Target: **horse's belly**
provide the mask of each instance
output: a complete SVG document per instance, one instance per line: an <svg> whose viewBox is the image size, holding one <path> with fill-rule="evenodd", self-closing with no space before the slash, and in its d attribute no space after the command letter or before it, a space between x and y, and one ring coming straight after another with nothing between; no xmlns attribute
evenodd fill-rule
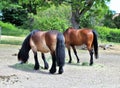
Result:
<svg viewBox="0 0 120 88"><path fill-rule="evenodd" d="M38 50L39 51L43 53L47 53L51 51L50 50L47 45L39 45Z"/></svg>

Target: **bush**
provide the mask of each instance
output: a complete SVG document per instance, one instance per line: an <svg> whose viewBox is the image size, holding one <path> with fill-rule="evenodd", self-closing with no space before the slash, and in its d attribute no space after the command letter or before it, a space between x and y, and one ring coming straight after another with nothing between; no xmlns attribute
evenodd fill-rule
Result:
<svg viewBox="0 0 120 88"><path fill-rule="evenodd" d="M29 28L30 26L30 30L36 29L45 30L58 30L62 32L70 26L70 21L69 23L70 15L68 15L70 12L70 8L69 6L65 6L63 5L58 7L52 6L52 7L45 10L43 10L39 11L37 15L34 15L30 14L29 17L31 19L35 19L31 21L27 21L29 22L24 26L28 25Z"/></svg>
<svg viewBox="0 0 120 88"><path fill-rule="evenodd" d="M51 17L43 17L43 18L35 17L34 19L36 20L34 21L34 29L36 29L37 28L41 30L47 31L47 30L59 30L59 31L63 32L65 28L67 28L67 25L66 25L66 20L61 20L59 17L54 17L54 18L51 18ZM39 19L41 19L39 20ZM39 18L39 19L38 18Z"/></svg>
<svg viewBox="0 0 120 88"><path fill-rule="evenodd" d="M107 37L107 40L111 42L116 42L120 43L120 30L116 29L112 29L111 28L110 33Z"/></svg>
<svg viewBox="0 0 120 88"><path fill-rule="evenodd" d="M95 26L95 30L97 30L99 38L103 40L106 40L106 38L109 34L110 33L110 29L106 27L101 27L97 26L96 28Z"/></svg>
<svg viewBox="0 0 120 88"><path fill-rule="evenodd" d="M118 42L119 44L120 40L120 29L113 29L105 27L97 27L99 26L95 27L95 31L96 29L98 33L98 37L102 40L106 40L110 42Z"/></svg>
<svg viewBox="0 0 120 88"><path fill-rule="evenodd" d="M0 26L2 29L2 35L6 35L17 36L22 36L28 34L30 32L27 30L19 29L13 25L9 23L3 23L1 20L0 22Z"/></svg>
<svg viewBox="0 0 120 88"><path fill-rule="evenodd" d="M16 25L16 26L20 26L24 24L24 23L27 19L28 15L27 10L26 10L19 6L15 7L7 7L2 9L3 17L2 16L2 21L7 22L9 22Z"/></svg>

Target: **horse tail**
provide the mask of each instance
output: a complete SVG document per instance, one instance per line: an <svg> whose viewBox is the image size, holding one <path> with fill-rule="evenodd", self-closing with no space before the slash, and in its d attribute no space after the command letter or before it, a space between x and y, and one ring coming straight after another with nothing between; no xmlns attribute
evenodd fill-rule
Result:
<svg viewBox="0 0 120 88"><path fill-rule="evenodd" d="M56 57L57 65L60 66L64 66L65 62L65 48L64 37L62 33L58 33L57 38L56 52Z"/></svg>
<svg viewBox="0 0 120 88"><path fill-rule="evenodd" d="M98 57L98 45L97 32L94 30L92 30L94 36L93 43L95 55L96 60Z"/></svg>

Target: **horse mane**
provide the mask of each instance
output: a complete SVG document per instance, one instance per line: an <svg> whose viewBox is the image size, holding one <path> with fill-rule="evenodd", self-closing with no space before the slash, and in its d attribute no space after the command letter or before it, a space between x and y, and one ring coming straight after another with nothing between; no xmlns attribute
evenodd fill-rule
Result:
<svg viewBox="0 0 120 88"><path fill-rule="evenodd" d="M21 58L24 60L25 63L28 59L29 57L29 52L31 48L31 47L29 42L32 35L34 35L35 32L38 32L38 30L33 30L25 39L22 44L22 46L18 54L18 59Z"/></svg>
<svg viewBox="0 0 120 88"><path fill-rule="evenodd" d="M65 32L70 30L68 29L75 29L73 27L69 27L65 30Z"/></svg>

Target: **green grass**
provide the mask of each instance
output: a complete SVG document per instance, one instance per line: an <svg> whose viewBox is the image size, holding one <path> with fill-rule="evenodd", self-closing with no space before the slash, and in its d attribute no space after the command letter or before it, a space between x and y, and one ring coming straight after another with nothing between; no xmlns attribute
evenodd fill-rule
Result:
<svg viewBox="0 0 120 88"><path fill-rule="evenodd" d="M6 44L17 45L21 45L24 39L24 37L20 37L12 36L1 36L0 43L1 44Z"/></svg>
<svg viewBox="0 0 120 88"><path fill-rule="evenodd" d="M22 64L18 64L18 63L12 66L12 67L17 69L24 70L33 70L34 68L34 64L30 63Z"/></svg>
<svg viewBox="0 0 120 88"><path fill-rule="evenodd" d="M21 29L17 27L16 26L9 23L5 23L1 21L0 22L0 26L2 30L1 31L2 36L3 35L16 36L24 36L28 34L29 32L29 30Z"/></svg>
<svg viewBox="0 0 120 88"><path fill-rule="evenodd" d="M88 62L84 62L80 65L83 66L89 66L89 63Z"/></svg>

